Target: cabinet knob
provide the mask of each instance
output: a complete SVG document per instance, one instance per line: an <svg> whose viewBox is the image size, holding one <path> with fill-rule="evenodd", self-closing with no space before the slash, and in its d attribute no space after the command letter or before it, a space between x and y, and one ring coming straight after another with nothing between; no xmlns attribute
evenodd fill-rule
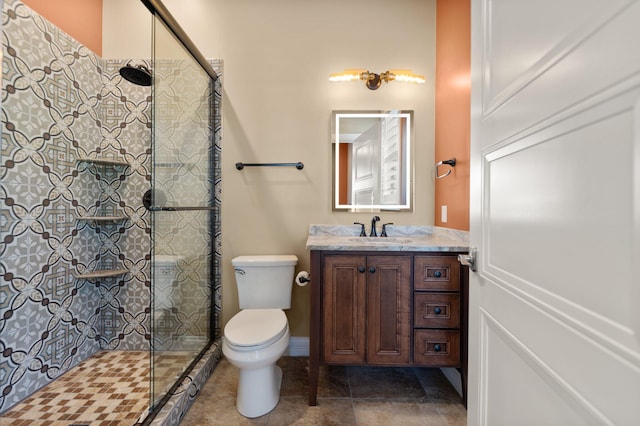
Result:
<svg viewBox="0 0 640 426"><path fill-rule="evenodd" d="M440 271L436 271L435 270L434 275L436 278L440 278L442 276L442 272Z"/></svg>
<svg viewBox="0 0 640 426"><path fill-rule="evenodd" d="M441 314L441 312L442 312L440 307L435 307L434 309L434 313L437 315Z"/></svg>
<svg viewBox="0 0 640 426"><path fill-rule="evenodd" d="M434 347L434 351L438 352L441 351L441 346L439 344L435 344Z"/></svg>
<svg viewBox="0 0 640 426"><path fill-rule="evenodd" d="M364 273L366 270L367 269L363 266L360 266L359 265L358 270L360 273Z"/></svg>
<svg viewBox="0 0 640 426"><path fill-rule="evenodd" d="M371 273L375 273L376 272L376 268L372 266L372 267L369 268L369 272Z"/></svg>

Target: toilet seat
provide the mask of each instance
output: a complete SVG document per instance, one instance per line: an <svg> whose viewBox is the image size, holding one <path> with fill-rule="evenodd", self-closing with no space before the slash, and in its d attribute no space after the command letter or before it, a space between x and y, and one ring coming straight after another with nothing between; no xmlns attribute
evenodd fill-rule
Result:
<svg viewBox="0 0 640 426"><path fill-rule="evenodd" d="M227 344L235 350L240 351L253 351L270 345L281 338L288 330L288 324L286 314L280 309L246 309L239 312L229 320L224 329L224 335Z"/></svg>

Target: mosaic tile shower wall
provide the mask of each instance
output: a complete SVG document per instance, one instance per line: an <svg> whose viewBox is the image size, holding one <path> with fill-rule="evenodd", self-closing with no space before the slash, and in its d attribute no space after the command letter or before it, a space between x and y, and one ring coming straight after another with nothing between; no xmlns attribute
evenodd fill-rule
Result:
<svg viewBox="0 0 640 426"><path fill-rule="evenodd" d="M99 349L131 349L144 350L148 348L149 280L149 227L146 213L140 201L149 179L149 91L129 87L125 94L118 75L104 66L102 60L19 2L5 0L3 19L3 78L1 198L2 222L0 305L2 311L0 347L0 409L4 410L69 369ZM117 277L91 280L74 278L78 274L109 267L127 267L131 272ZM131 166L105 166L78 159L103 157L128 161ZM128 215L131 219L106 222L76 219L81 216Z"/></svg>
<svg viewBox="0 0 640 426"><path fill-rule="evenodd" d="M4 411L100 349L148 350L151 336L150 288L151 284L150 219L141 197L151 184L151 159L150 88L136 86L121 79L117 70L128 61L104 61L17 0L5 0L3 4L2 137L0 169L0 370L0 413ZM115 277L83 279L76 275L104 268L125 268L129 271ZM219 111L216 117L214 157L219 161L221 132ZM103 165L83 158L108 158L126 161L129 165ZM212 178L216 183L216 204L219 209L220 170L217 163ZM85 216L128 216L114 220L77 220ZM216 249L214 282L220 287L219 263L220 254ZM173 323L187 323L192 319L175 310ZM214 235L219 233L219 210L214 211ZM215 313L220 311L220 295L216 292ZM193 271L182 269L181 274L193 275ZM220 98L217 90L215 102L219 105Z"/></svg>

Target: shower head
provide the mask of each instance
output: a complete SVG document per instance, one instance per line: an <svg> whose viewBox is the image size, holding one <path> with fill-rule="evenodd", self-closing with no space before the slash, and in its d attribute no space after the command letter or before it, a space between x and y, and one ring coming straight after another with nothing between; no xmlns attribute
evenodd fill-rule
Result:
<svg viewBox="0 0 640 426"><path fill-rule="evenodd" d="M125 67L120 68L119 72L122 77L128 81L134 84L142 86L151 86L151 73L147 67L143 65L132 66L128 63Z"/></svg>

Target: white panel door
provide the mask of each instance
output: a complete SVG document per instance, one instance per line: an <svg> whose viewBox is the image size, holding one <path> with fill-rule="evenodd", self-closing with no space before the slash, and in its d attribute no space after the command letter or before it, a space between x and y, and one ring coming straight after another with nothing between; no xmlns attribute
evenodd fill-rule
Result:
<svg viewBox="0 0 640 426"><path fill-rule="evenodd" d="M478 248L477 272L471 273L470 292L469 398L468 419L469 425L571 425L597 424L640 425L640 0L472 0L472 37L471 244Z"/></svg>

